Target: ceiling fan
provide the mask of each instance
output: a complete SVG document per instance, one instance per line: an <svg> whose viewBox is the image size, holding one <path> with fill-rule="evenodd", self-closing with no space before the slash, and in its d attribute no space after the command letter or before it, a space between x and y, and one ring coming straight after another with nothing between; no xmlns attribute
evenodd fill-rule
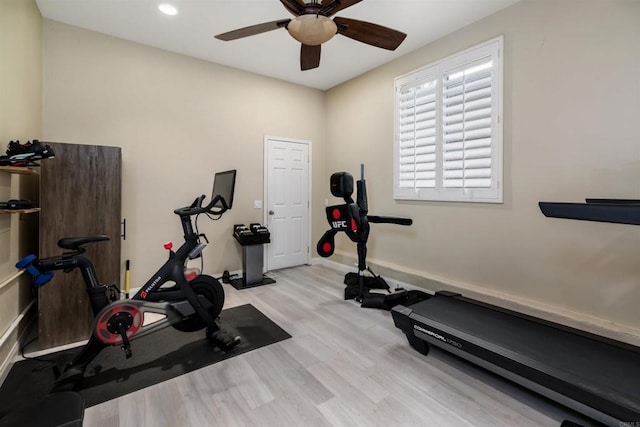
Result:
<svg viewBox="0 0 640 427"><path fill-rule="evenodd" d="M405 40L406 34L383 26L359 20L338 17L330 18L334 14L363 0L311 0L307 3L302 0L279 0L283 5L294 17L293 19L283 19L250 26L223 33L215 36L219 40L228 41L246 37L282 28L286 29L292 37L301 43L300 64L303 71L319 67L321 44L331 39L334 35L339 34L370 45L390 50L394 50Z"/></svg>

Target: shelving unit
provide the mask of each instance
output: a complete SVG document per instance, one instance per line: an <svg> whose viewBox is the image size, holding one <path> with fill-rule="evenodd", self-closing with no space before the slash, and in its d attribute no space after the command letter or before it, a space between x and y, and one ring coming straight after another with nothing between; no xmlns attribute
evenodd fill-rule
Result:
<svg viewBox="0 0 640 427"><path fill-rule="evenodd" d="M38 170L33 168L34 167L28 167L6 166L0 166L0 171L3 171L14 174L39 175L39 171Z"/></svg>
<svg viewBox="0 0 640 427"><path fill-rule="evenodd" d="M28 214L38 212L40 211L40 208L31 208L29 209L0 209L0 214Z"/></svg>
<svg viewBox="0 0 640 427"><path fill-rule="evenodd" d="M39 175L39 170L35 169L32 167L3 166L0 166L0 172L4 172L12 174L33 175ZM38 212L40 211L40 208L30 208L28 209L0 209L0 214L28 214Z"/></svg>

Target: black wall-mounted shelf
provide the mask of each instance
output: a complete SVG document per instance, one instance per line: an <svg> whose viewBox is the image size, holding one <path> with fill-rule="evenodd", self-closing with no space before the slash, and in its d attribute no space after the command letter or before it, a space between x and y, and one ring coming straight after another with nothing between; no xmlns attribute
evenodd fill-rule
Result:
<svg viewBox="0 0 640 427"><path fill-rule="evenodd" d="M543 214L548 217L552 217L570 219L614 223L640 225L640 200L630 199L586 199L586 203L568 203L546 202L539 202L539 206Z"/></svg>

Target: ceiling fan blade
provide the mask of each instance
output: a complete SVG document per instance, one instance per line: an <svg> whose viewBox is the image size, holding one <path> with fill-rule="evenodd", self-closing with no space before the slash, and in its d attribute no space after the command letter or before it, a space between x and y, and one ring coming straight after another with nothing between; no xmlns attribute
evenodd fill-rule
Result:
<svg viewBox="0 0 640 427"><path fill-rule="evenodd" d="M310 45L301 44L300 62L301 66L301 70L303 71L319 67L321 50L321 45L310 46Z"/></svg>
<svg viewBox="0 0 640 427"><path fill-rule="evenodd" d="M280 20L263 23L242 28L216 35L215 38L220 39L218 40L228 41L246 37L274 30L284 27L286 27L291 20L289 19L283 19L285 20Z"/></svg>
<svg viewBox="0 0 640 427"><path fill-rule="evenodd" d="M406 34L390 28L367 22L353 19L338 17L332 19L338 28L338 33L363 43L389 50L395 50L403 41L406 37Z"/></svg>
<svg viewBox="0 0 640 427"><path fill-rule="evenodd" d="M283 5L289 12L295 16L298 16L301 12L305 10L305 5L303 0L280 0L280 1Z"/></svg>
<svg viewBox="0 0 640 427"><path fill-rule="evenodd" d="M330 16L357 3L363 0L322 0L322 7L319 13L325 16Z"/></svg>

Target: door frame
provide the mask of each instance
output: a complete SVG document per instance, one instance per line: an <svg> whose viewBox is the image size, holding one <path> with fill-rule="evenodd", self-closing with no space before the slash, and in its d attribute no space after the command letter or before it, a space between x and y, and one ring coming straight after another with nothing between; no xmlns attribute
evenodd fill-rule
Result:
<svg viewBox="0 0 640 427"><path fill-rule="evenodd" d="M308 248L306 260L306 266L311 264L312 218L313 203L312 200L312 141L300 139L270 135L264 135L263 142L263 157L264 161L263 172L263 224L268 224L268 205L269 207L268 192L269 158L268 151L269 141L273 140L288 143L304 144L308 146L308 201L309 205L307 222L308 226ZM265 272L269 270L268 248L263 255L263 263Z"/></svg>

